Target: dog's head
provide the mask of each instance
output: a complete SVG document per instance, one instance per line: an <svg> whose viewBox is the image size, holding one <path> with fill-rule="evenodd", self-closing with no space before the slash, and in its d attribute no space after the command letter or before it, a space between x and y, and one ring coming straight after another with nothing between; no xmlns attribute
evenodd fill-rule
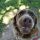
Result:
<svg viewBox="0 0 40 40"><path fill-rule="evenodd" d="M19 12L18 13L14 18L14 25L19 29L16 31L19 31L23 34L29 34L33 28L35 28L37 21L37 19L34 13L35 12L33 12L29 10L23 9L25 10L22 10Z"/></svg>

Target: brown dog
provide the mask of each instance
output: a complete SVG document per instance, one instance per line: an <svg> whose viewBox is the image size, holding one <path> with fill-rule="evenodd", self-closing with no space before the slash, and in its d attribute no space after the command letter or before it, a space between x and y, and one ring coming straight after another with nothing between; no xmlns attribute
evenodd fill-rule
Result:
<svg viewBox="0 0 40 40"><path fill-rule="evenodd" d="M21 36L23 38L27 38L31 37L31 36L37 29L36 25L37 23L37 19L35 15L32 11L24 9L25 10L21 10L14 18L14 23L13 24L17 32L17 35Z"/></svg>
<svg viewBox="0 0 40 40"><path fill-rule="evenodd" d="M32 33L33 35L37 30L38 32L37 26L36 28L37 20L36 15L34 14L35 13L29 10L23 9L25 10L22 10L15 15L12 21L13 22L9 22L11 23L7 26L9 26L6 32L5 33L5 34L2 39L5 40L31 40Z"/></svg>

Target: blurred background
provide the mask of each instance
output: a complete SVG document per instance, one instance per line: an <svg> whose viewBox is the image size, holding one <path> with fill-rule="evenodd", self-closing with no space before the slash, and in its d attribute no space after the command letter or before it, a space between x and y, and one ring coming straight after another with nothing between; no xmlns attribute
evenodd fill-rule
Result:
<svg viewBox="0 0 40 40"><path fill-rule="evenodd" d="M39 28L40 26L40 0L0 0L0 38L2 35L1 36L2 32L6 31L4 30L6 25L7 25L17 12L19 9L21 10L26 8L29 9L33 10L37 16L39 23Z"/></svg>

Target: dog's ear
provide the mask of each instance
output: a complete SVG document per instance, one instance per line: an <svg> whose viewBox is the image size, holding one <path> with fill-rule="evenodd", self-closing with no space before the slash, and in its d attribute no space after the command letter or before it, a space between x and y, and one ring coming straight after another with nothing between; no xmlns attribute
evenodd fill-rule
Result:
<svg viewBox="0 0 40 40"><path fill-rule="evenodd" d="M13 21L13 26L14 24L16 31L19 32L17 33L21 35L21 33L18 27L17 28L16 20L17 14L16 14L13 19L14 23Z"/></svg>

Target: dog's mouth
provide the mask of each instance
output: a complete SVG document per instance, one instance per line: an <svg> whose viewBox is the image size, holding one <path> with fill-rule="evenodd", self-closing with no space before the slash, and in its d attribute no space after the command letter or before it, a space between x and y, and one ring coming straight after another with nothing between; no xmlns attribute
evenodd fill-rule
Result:
<svg viewBox="0 0 40 40"><path fill-rule="evenodd" d="M22 27L23 33L27 33L31 30L28 30L32 28L31 25L32 27L32 23L31 19L27 18L25 18L22 23L22 25L21 23Z"/></svg>
<svg viewBox="0 0 40 40"><path fill-rule="evenodd" d="M29 34L31 30L30 28L23 28L21 31L22 34Z"/></svg>
<svg viewBox="0 0 40 40"><path fill-rule="evenodd" d="M22 24L22 33L25 34L29 34L31 32L32 26L32 20L29 18L25 18L22 23L21 26Z"/></svg>
<svg viewBox="0 0 40 40"><path fill-rule="evenodd" d="M21 29L20 29L23 34L29 34L31 30L32 26L31 28L32 24L32 23L31 19L27 18L26 18L21 22L23 23L19 25L21 25Z"/></svg>

